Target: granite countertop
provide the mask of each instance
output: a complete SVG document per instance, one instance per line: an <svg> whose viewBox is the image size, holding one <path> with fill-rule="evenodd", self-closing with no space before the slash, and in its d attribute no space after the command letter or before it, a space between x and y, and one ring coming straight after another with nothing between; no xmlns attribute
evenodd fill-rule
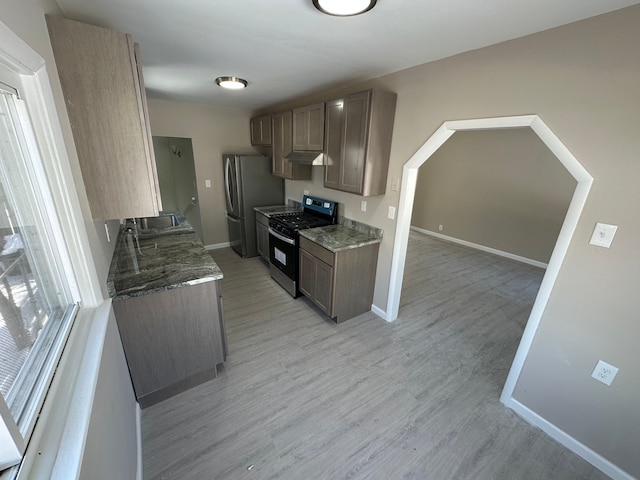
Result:
<svg viewBox="0 0 640 480"><path fill-rule="evenodd" d="M332 252L361 247L382 242L382 230L361 223L346 219L341 219L341 223L333 225L302 230L299 233L300 235Z"/></svg>
<svg viewBox="0 0 640 480"><path fill-rule="evenodd" d="M276 214L296 212L302 212L302 206L282 205L276 205L274 206L264 206L254 207L255 211L269 217Z"/></svg>
<svg viewBox="0 0 640 480"><path fill-rule="evenodd" d="M178 214L179 226L139 231L138 235L123 230L119 233L107 281L109 295L115 299L128 298L195 284L222 279L222 272L211 256L206 251L201 241L183 215Z"/></svg>

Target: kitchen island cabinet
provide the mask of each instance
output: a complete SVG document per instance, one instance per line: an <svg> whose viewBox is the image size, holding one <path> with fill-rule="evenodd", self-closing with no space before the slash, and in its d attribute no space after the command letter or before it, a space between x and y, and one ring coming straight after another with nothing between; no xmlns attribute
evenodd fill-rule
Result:
<svg viewBox="0 0 640 480"><path fill-rule="evenodd" d="M286 157L293 151L292 134L292 111L286 111L272 115L272 149L273 175L290 180L311 180L312 176L311 165L306 165L290 162Z"/></svg>
<svg viewBox="0 0 640 480"><path fill-rule="evenodd" d="M300 291L318 306L321 310L338 323L371 310L379 245L381 237L363 233L342 225L333 225L329 226L300 231L299 267L300 271Z"/></svg>
<svg viewBox="0 0 640 480"><path fill-rule="evenodd" d="M85 187L93 219L114 219L156 216L161 208L161 202L146 102L139 52L130 35L48 14L46 20Z"/></svg>
<svg viewBox="0 0 640 480"><path fill-rule="evenodd" d="M396 94L377 90L367 90L326 102L325 139L326 166L324 183L325 187L365 196L380 195L385 193L395 112Z"/></svg>
<svg viewBox="0 0 640 480"><path fill-rule="evenodd" d="M108 288L113 300L113 307L136 397L141 407L144 408L217 376L217 366L226 361L227 349L221 293L219 282L224 275L204 248L191 227L182 218L180 225L139 234L124 231L120 233L109 275Z"/></svg>

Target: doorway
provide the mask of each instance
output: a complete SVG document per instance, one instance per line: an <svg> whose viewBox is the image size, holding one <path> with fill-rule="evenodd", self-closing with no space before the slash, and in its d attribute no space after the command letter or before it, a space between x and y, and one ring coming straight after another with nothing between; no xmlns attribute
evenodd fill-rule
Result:
<svg viewBox="0 0 640 480"><path fill-rule="evenodd" d="M153 136L153 143L159 184L163 208L164 211L182 212L194 229L199 238L203 241L202 224L200 214L192 142L191 138Z"/></svg>
<svg viewBox="0 0 640 480"><path fill-rule="evenodd" d="M547 266L576 186L576 181L537 135L529 128L458 131L444 144L419 169L411 223L412 230L455 243L543 268Z"/></svg>
<svg viewBox="0 0 640 480"><path fill-rule="evenodd" d="M389 292L387 302L386 317L387 321L394 321L398 315L405 262L419 167L425 162L457 131L515 128L529 127L534 131L576 180L577 184L533 306L501 396L501 401L513 408L513 392L555 282L592 184L593 178L556 136L537 115L519 116L453 121L445 122L404 165L391 269Z"/></svg>

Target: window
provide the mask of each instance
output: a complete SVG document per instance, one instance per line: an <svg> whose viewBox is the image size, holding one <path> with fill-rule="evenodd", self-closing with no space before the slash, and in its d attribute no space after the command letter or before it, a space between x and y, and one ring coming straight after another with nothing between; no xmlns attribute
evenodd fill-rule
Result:
<svg viewBox="0 0 640 480"><path fill-rule="evenodd" d="M68 257L63 245L54 239L60 238L57 217L38 147L35 141L25 104L18 97L16 85L8 85L3 82L0 86L0 418L0 470L19 462L38 415L77 309L71 287L73 280L68 274L64 263ZM17 78L5 67L0 66L0 79Z"/></svg>

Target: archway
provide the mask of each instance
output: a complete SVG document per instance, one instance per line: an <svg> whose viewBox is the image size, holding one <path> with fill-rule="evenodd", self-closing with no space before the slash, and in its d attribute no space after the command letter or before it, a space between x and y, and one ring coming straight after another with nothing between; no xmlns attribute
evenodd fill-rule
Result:
<svg viewBox="0 0 640 480"><path fill-rule="evenodd" d="M530 127L540 138L576 180L577 184L539 290L504 387L501 398L502 403L508 403L511 397L555 282L592 184L593 178L557 137L537 115L518 116L452 121L445 122L441 126L404 165L392 261L389 291L386 312L386 321L394 321L398 316L407 247L418 172L418 168L425 162L457 131L500 129Z"/></svg>

